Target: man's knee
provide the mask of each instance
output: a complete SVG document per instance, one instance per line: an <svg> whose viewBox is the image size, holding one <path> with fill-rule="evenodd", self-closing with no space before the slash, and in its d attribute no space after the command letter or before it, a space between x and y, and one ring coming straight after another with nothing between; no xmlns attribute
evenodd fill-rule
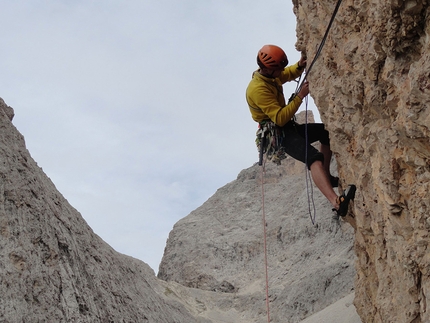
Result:
<svg viewBox="0 0 430 323"><path fill-rule="evenodd" d="M321 163L322 166L324 162L324 155L321 153L319 152L315 154L309 159L308 165L308 169L311 170L312 165L316 162Z"/></svg>

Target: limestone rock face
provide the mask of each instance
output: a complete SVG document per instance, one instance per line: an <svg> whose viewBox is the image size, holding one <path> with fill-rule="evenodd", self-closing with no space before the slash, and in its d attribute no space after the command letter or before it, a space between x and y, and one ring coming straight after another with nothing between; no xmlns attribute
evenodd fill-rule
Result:
<svg viewBox="0 0 430 323"><path fill-rule="evenodd" d="M358 259L356 266L357 272L355 304L363 322L430 322L430 253L428 248L430 223L430 26L429 0L392 1L382 0L343 0L321 55L309 75L311 94L320 111L322 120L330 132L332 148L335 153L342 185L354 182L357 186L357 194L353 209L355 217L351 224L356 227L355 248ZM309 62L313 58L321 41L337 1L303 0L294 0L294 9L297 16L297 49L306 52Z"/></svg>
<svg viewBox="0 0 430 323"><path fill-rule="evenodd" d="M306 186L306 176L303 164L287 158L281 166L267 164L264 179L264 193L270 310L273 322L297 322L335 302L353 291L353 281L355 276L353 246L353 229L347 222L334 220L330 205L314 186ZM224 294L231 302L217 308L218 313L228 312L241 313L233 319L218 320L209 310L200 312L201 316L211 319L215 322L262 322L267 319L265 297L266 288L263 215L262 211L262 168L256 165L241 172L236 180L219 189L209 200L175 225L169 236L157 277L170 282L175 282L187 287ZM312 225L309 208L313 217L314 207L315 202L316 226Z"/></svg>
<svg viewBox="0 0 430 323"><path fill-rule="evenodd" d="M0 321L9 323L28 322L174 322L205 322L196 320L182 305L165 297L164 290L157 281L154 272L143 262L116 252L95 234L79 214L56 189L50 180L36 164L25 147L24 139L11 123L12 109L0 99L0 296Z"/></svg>
<svg viewBox="0 0 430 323"><path fill-rule="evenodd" d="M14 112L13 108L7 105L1 97L0 100L0 108L1 113L4 113L10 121L12 121L14 116Z"/></svg>

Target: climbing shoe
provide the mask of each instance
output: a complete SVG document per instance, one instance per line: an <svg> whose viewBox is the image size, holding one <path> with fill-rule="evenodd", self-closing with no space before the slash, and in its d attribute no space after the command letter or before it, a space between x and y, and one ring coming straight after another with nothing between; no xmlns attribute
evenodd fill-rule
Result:
<svg viewBox="0 0 430 323"><path fill-rule="evenodd" d="M332 187L338 187L339 179L340 178L331 175L329 176L330 182Z"/></svg>
<svg viewBox="0 0 430 323"><path fill-rule="evenodd" d="M348 189L344 191L342 195L338 197L338 201L339 207L337 210L333 209L337 214L339 216L343 217L347 215L348 211L349 202L355 198L356 186L354 185L349 185Z"/></svg>

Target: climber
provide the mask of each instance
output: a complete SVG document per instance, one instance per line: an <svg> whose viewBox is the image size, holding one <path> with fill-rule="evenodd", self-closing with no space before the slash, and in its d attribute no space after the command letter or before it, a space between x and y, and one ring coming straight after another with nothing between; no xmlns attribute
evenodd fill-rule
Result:
<svg viewBox="0 0 430 323"><path fill-rule="evenodd" d="M330 202L338 216L346 216L350 199L354 199L356 189L354 185L350 185L348 190L339 196L334 192L333 187L337 187L339 179L330 174L330 164L332 153L330 149L329 134L322 123L310 124L305 125L296 123L294 117L302 102L309 93L309 83L305 82L298 93L286 105L282 84L295 79L301 75L306 65L306 57L302 56L298 62L288 67L287 55L280 47L273 45L265 45L259 51L257 57L258 70L254 72L246 91L246 98L253 120L259 123L259 132L263 137L257 144L261 145L261 151L271 149L275 145L278 160L284 158L286 154L306 164L311 173L314 183ZM310 144L320 140L320 152ZM270 131L273 137L265 138ZM263 147L265 141L267 146ZM306 136L308 142L306 146Z"/></svg>

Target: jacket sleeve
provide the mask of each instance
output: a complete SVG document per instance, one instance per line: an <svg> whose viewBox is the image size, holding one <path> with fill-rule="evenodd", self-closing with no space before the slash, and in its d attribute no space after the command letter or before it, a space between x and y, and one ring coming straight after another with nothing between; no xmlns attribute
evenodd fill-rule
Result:
<svg viewBox="0 0 430 323"><path fill-rule="evenodd" d="M296 64L289 66L287 66L281 74L279 78L282 84L287 83L285 82L291 81L297 78L302 74L304 70L303 68L299 68L298 61Z"/></svg>
<svg viewBox="0 0 430 323"><path fill-rule="evenodd" d="M299 108L302 102L301 98L297 96L288 104L285 106L280 106L280 105L276 98L276 94L274 95L270 89L266 87L260 87L253 95L253 100L256 105L260 108L262 112L270 118L273 122L279 126L283 126L289 121L290 121Z"/></svg>

